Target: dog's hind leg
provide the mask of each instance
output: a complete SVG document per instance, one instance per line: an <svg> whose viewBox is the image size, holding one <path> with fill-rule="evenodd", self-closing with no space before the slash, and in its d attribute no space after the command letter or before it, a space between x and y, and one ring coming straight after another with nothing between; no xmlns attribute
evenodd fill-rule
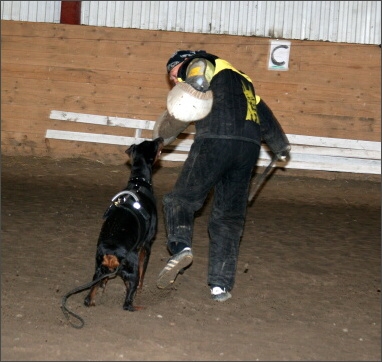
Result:
<svg viewBox="0 0 382 362"><path fill-rule="evenodd" d="M91 288L90 291L84 300L84 305L89 307L91 306L95 306L95 297L98 290L101 285L101 284L105 283L102 281L98 283Z"/></svg>
<svg viewBox="0 0 382 362"><path fill-rule="evenodd" d="M110 272L113 272L120 264L118 258L114 255L107 254L103 256L103 258L102 265L108 268ZM103 290L104 293L105 291L106 285L109 280L109 278L105 278L101 283L100 286Z"/></svg>
<svg viewBox="0 0 382 362"><path fill-rule="evenodd" d="M134 306L133 303L134 298L137 290L137 285L133 285L137 283L135 283L131 281L125 281L126 291L126 296L125 301L123 307L124 310L133 311L135 311L141 309L141 307Z"/></svg>
<svg viewBox="0 0 382 362"><path fill-rule="evenodd" d="M138 270L139 278L138 289L141 290L143 286L143 283L148 264L150 256L150 250L146 248L142 247L139 252Z"/></svg>
<svg viewBox="0 0 382 362"><path fill-rule="evenodd" d="M98 290L101 286L104 292L107 283L109 279L110 278L106 277L105 278L101 280L92 287L87 295L84 300L84 305L89 307L90 306L95 306L95 297ZM97 268L95 273L93 277L93 281L100 278L104 275L107 274L108 269L101 265L101 266Z"/></svg>
<svg viewBox="0 0 382 362"><path fill-rule="evenodd" d="M123 307L124 310L135 311L142 308L133 306L134 297L135 297L139 281L138 263L138 259L133 258L136 260L129 260L129 262L121 273L121 276L124 282L126 289L126 295Z"/></svg>

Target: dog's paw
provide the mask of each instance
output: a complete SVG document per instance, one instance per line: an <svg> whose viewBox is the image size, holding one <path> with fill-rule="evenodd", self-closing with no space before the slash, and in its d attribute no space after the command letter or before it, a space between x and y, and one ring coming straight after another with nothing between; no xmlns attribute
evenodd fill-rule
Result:
<svg viewBox="0 0 382 362"><path fill-rule="evenodd" d="M123 309L126 310L133 312L136 311L143 309L143 307L137 306L133 306L133 305L129 303L130 304L124 304Z"/></svg>
<svg viewBox="0 0 382 362"><path fill-rule="evenodd" d="M95 301L88 297L87 296L84 300L84 305L88 307L93 306L95 306L95 304L96 306Z"/></svg>

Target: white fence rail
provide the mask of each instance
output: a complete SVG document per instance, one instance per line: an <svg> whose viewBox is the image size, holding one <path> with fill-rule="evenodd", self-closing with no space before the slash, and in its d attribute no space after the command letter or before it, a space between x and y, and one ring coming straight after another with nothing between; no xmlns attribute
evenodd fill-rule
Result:
<svg viewBox="0 0 382 362"><path fill-rule="evenodd" d="M290 160L286 163L277 163L276 167L300 169L356 173L381 174L381 142L376 142L346 139L286 134L292 147ZM101 134L50 129L46 130L46 138L70 141L102 143L128 146L135 143L139 143L147 139L141 137L142 130L153 130L155 123L154 121L86 114L52 110L50 114L50 119L72 122L88 123L107 126L131 128L135 130L135 137L130 137ZM165 148L161 158L166 161L184 162L194 140L179 138ZM267 166L271 160L271 155L267 146L263 144L257 166ZM182 133L187 134L193 134L192 125Z"/></svg>

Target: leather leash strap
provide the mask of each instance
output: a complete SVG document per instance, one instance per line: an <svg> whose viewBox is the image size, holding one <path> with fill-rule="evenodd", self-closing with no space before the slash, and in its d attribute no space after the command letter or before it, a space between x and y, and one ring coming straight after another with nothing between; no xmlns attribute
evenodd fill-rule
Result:
<svg viewBox="0 0 382 362"><path fill-rule="evenodd" d="M276 162L278 161L280 155L276 154L271 161L267 167L262 174L258 177L257 177L255 181L252 185L253 188L248 198L248 203L252 203L251 202L256 194L260 187L263 183L271 170Z"/></svg>

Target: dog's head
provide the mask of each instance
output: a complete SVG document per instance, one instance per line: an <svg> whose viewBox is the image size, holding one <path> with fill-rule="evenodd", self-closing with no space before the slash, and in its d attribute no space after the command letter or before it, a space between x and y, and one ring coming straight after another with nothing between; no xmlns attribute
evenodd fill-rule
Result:
<svg viewBox="0 0 382 362"><path fill-rule="evenodd" d="M161 137L156 138L156 139L148 141L144 141L139 144L134 144L129 147L125 152L129 156L132 163L134 163L137 158L143 158L148 165L153 165L158 159L164 146L164 139Z"/></svg>

